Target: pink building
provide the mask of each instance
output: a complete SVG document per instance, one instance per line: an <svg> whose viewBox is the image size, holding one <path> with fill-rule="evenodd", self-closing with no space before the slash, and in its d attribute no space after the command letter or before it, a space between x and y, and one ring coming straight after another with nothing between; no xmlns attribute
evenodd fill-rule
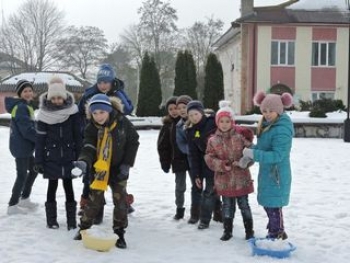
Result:
<svg viewBox="0 0 350 263"><path fill-rule="evenodd" d="M310 0L306 1L291 0L279 5L264 7L254 7L254 0L241 0L241 17L233 22L231 27L214 45L224 71L225 97L233 102L237 113L243 114L252 107L252 97L258 89L266 91L273 87L276 91L280 90L291 91L297 104L299 100L314 100L320 98L342 99L345 105L347 101L349 45L349 26L350 16L345 4L331 4L327 6L323 6L317 1Z"/></svg>

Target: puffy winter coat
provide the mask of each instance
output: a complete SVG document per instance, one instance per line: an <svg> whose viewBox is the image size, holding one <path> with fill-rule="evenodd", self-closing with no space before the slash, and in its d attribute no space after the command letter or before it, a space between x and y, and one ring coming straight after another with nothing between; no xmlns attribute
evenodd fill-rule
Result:
<svg viewBox="0 0 350 263"><path fill-rule="evenodd" d="M191 176L203 178L215 176L214 175L213 171L209 169L204 159L204 156L206 152L207 144L209 138L216 130L215 117L212 115L208 116L204 115L200 121L200 122L187 128L186 132L187 136L189 151L189 156L188 154L189 159L191 172Z"/></svg>
<svg viewBox="0 0 350 263"><path fill-rule="evenodd" d="M7 112L11 113L10 136L10 141L9 145L11 154L16 158L27 158L32 156L34 151L36 134L35 128L34 115L34 111L32 107L29 103L22 99L7 97L5 99L5 105Z"/></svg>
<svg viewBox="0 0 350 263"><path fill-rule="evenodd" d="M44 171L43 178L52 179L64 179L71 178L71 171L73 167L72 162L78 158L82 144L80 117L77 108L74 114L68 115L68 119L62 122L58 122L53 124L49 124L39 119L37 122L37 138L35 148L35 163L43 165ZM40 116L40 111L45 110L49 110L50 106L48 106L46 97L47 93L45 93L40 96L40 106L38 116ZM71 107L77 107L74 103L73 94L69 93L68 106ZM54 114L56 111L49 111Z"/></svg>
<svg viewBox="0 0 350 263"><path fill-rule="evenodd" d="M233 129L226 133L223 133L218 129L214 135L209 139L205 156L205 160L209 168L215 172L214 179L215 189L218 195L230 197L234 197L246 195L254 191L253 183L249 169L242 169L238 166L232 165L232 163L241 159L244 146L244 139L242 135L238 133ZM231 166L231 170L227 171L224 166Z"/></svg>
<svg viewBox="0 0 350 263"><path fill-rule="evenodd" d="M139 136L133 124L121 113L122 105L118 100L111 98L111 101L114 109L110 114L108 123L104 126L99 125L91 119L91 114L87 115L90 120L85 129L82 149L78 159L83 160L88 164L89 169L92 169L92 172L87 174L94 175L93 166L97 159L97 151L98 133L99 129L103 129L105 127L111 127L114 121L116 122L115 128L111 131L113 140L112 143L112 156L110 170L109 183L113 183L118 181L117 175L120 173L120 165L122 164L129 165L130 167L134 165L135 160L139 145ZM89 178L90 182L94 178Z"/></svg>
<svg viewBox="0 0 350 263"><path fill-rule="evenodd" d="M288 115L282 114L274 123L270 124L263 121L260 126L262 131L258 134L257 144L253 147L254 161L259 162L258 185L258 203L265 207L280 207L288 205L290 196L291 184L292 179L291 176L290 153L292 144L292 140L294 133L293 124Z"/></svg>
<svg viewBox="0 0 350 263"><path fill-rule="evenodd" d="M168 115L163 118L163 125L158 136L157 147L161 165L163 169L168 170L171 166L173 173L188 171L189 167L188 164L187 155L182 153L179 149L176 140L176 125L180 118L173 119Z"/></svg>
<svg viewBox="0 0 350 263"><path fill-rule="evenodd" d="M131 114L134 108L132 103L131 101L126 94L124 90L124 83L123 81L116 78L113 84L112 88L106 95L110 97L118 97L121 101L123 107L119 110L122 112L127 115ZM91 87L86 89L78 104L79 112L80 112L83 119L83 123L87 122L86 121L86 110L85 108L87 103L91 97L97 94L101 93L102 92L98 89L97 84L97 83L92 86Z"/></svg>

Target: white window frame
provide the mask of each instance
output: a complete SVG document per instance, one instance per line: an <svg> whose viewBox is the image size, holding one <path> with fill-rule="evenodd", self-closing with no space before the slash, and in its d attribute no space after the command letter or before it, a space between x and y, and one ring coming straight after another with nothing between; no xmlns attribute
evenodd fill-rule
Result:
<svg viewBox="0 0 350 263"><path fill-rule="evenodd" d="M295 40L272 40L271 43L271 57L270 62L272 66L288 66L292 67L295 66ZM277 49L277 63L273 62L273 52L274 54L273 47L273 43L277 43L278 44ZM281 61L282 56L281 55L281 46L284 45L285 45L284 63L282 62ZM290 47L289 47L292 43L293 45L293 54L291 54L293 62L292 60L290 63L289 58L289 53Z"/></svg>
<svg viewBox="0 0 350 263"><path fill-rule="evenodd" d="M336 65L336 42L332 41L314 41L312 42L311 59L312 67L335 67ZM330 65L330 59L329 59L331 54L330 53L330 44L334 44L334 57L333 62L334 60L334 65ZM319 51L325 46L326 48L326 63L321 63L322 61L322 57L321 59L322 54L323 53ZM318 45L317 64L314 63L314 46L315 44L319 44Z"/></svg>
<svg viewBox="0 0 350 263"><path fill-rule="evenodd" d="M330 99L334 100L335 98L335 92L329 91L312 91L311 94L311 101L314 102L315 100L324 99L322 98L328 99Z"/></svg>

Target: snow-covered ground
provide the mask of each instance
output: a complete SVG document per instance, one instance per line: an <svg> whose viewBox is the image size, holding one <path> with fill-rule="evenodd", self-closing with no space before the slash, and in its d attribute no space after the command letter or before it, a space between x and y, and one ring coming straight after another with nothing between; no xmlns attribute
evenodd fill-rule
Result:
<svg viewBox="0 0 350 263"><path fill-rule="evenodd" d="M297 248L288 259L282 260L256 256L252 257L250 247L244 239L244 231L240 213L237 211L234 226L233 238L226 242L220 241L222 225L213 221L209 229L200 231L195 226L187 224L189 213L189 183L186 198L186 212L185 219L177 222L172 219L175 211L174 200L174 175L164 174L160 168L156 148L157 130L139 131L141 142L136 163L132 171L128 190L135 195L135 212L130 215L126 238L129 247L125 250L114 248L108 252L98 252L84 248L82 242L71 240L76 231L67 231L64 204L65 200L61 184L58 193L58 221L61 227L57 230L46 229L44 206L46 195L47 181L38 176L33 189L32 199L40 204L39 208L25 216L21 215L11 216L6 215L7 204L15 177L15 169L14 160L8 150L9 128L0 127L0 181L1 185L0 192L0 262L7 263L24 262L28 263L67 262L127 262L132 263L177 262L186 263L201 262L238 262L242 263L297 262L313 263L326 262L346 263L350 255L349 244L350 214L349 210L350 198L349 162L350 145L339 139L294 139L292 154L293 183L290 206L284 208L285 226L290 240ZM249 196L254 218L256 237L265 237L267 220L262 207L258 206L255 192ZM111 231L112 202L108 190L105 218L102 228ZM80 179L76 179L74 184L77 201L81 192L82 186ZM251 168L254 180L257 175L258 163Z"/></svg>

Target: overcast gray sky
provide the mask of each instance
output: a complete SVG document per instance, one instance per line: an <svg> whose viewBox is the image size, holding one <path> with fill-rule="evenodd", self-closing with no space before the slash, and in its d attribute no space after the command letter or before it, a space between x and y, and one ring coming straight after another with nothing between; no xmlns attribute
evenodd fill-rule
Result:
<svg viewBox="0 0 350 263"><path fill-rule="evenodd" d="M91 26L95 26L103 30L107 39L110 43L118 41L120 33L131 24L136 24L139 20L139 16L137 13L137 9L142 6L142 0L52 0L57 4L58 8L65 11L66 15L66 22L71 25L82 26L80 25ZM191 26L195 21L205 21L205 17L212 17L221 19L224 23L224 32L228 29L232 21L239 17L240 0L170 0L171 6L177 10L178 20L178 26L182 28ZM0 0L1 9L5 17L17 11L19 7L26 0ZM255 0L255 6L278 4L288 0Z"/></svg>

